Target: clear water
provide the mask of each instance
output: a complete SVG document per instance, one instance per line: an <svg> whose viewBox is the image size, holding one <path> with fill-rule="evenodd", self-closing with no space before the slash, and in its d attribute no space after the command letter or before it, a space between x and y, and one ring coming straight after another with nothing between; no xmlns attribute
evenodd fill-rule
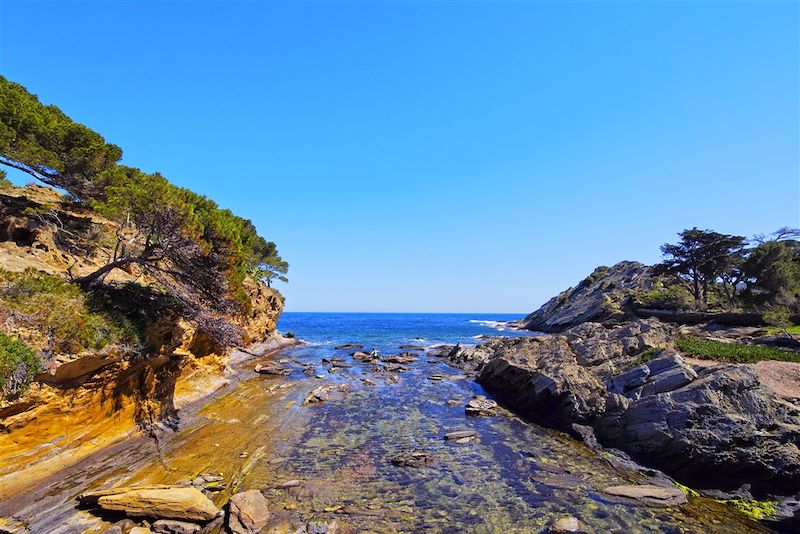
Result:
<svg viewBox="0 0 800 534"><path fill-rule="evenodd" d="M524 421L503 409L497 417L474 418L464 414L464 405L474 394L486 394L481 387L438 359L423 355L403 373L383 373L371 365L350 359L348 350L335 350L336 344L357 343L386 355L400 353L399 345L477 344L480 336L513 336L534 334L509 329L501 322L521 319L520 315L488 314L359 314L287 313L280 319L279 330L292 332L309 343L281 354L298 368L287 379L297 388L283 398L286 418L304 418L304 429L271 451L284 460L269 468L253 470L248 484L265 490L271 501L286 503L292 514L315 519L338 518L358 528L382 532L543 532L555 519L566 514L575 515L594 532L749 532L760 528L719 503L694 498L688 506L665 509L655 509L612 498L601 491L606 486L642 482L635 476L612 468L603 458L567 436ZM400 452L423 449L435 457L433 466L422 468L395 467L390 460ZM346 393L335 392L328 401L309 406L301 403L307 393L321 384L344 386ZM460 445L443 440L444 432L466 429L478 431L478 440ZM353 367L331 371L323 359L339 357ZM289 491L278 487L284 480L303 480L302 489ZM298 370L305 366L312 366L317 377L309 377ZM432 373L448 376L444 381L430 381Z"/></svg>
<svg viewBox="0 0 800 534"><path fill-rule="evenodd" d="M473 395L484 393L480 386L425 352L404 372L395 373L349 357L352 351L335 349L336 344L355 343L379 350L383 355L400 353L399 345L475 343L481 335L532 335L505 328L500 322L521 318L514 315L285 313L278 326L308 342L267 358L291 371L286 377L252 373L253 361L244 362L237 376L245 378L185 421L182 430L153 452L151 444L139 442L91 464L90 468L70 471L37 491L38 497L14 513L34 532L68 534L103 530L107 525L89 510L75 510L75 496L88 489L145 484L173 484L205 472L222 474L228 488L212 497L221 507L234 492L256 488L269 498L271 513L270 533L291 532L310 521L339 521L360 532L543 533L559 516L576 515L592 532L631 533L729 533L765 531L726 505L692 497L688 505L671 508L650 508L614 498L602 492L606 486L642 482L637 476L615 470L604 458L565 435L527 422L502 409L496 417L468 417L463 406ZM394 466L390 460L399 453L426 450L434 460L429 467L415 468ZM446 431L472 429L479 435L473 442L458 444L443 440ZM327 400L311 405L303 400L320 385L334 389ZM349 367L330 369L333 356ZM433 374L446 376L442 381L429 380ZM298 481L292 488L281 487L286 481Z"/></svg>

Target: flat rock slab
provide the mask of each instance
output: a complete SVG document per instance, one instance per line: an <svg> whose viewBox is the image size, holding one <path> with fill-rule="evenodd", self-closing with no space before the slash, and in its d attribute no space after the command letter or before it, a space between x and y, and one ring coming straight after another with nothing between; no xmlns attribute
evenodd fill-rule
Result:
<svg viewBox="0 0 800 534"><path fill-rule="evenodd" d="M465 412L467 415L478 416L492 416L496 415L496 410L498 406L496 402L483 396L477 396L468 402L465 408Z"/></svg>
<svg viewBox="0 0 800 534"><path fill-rule="evenodd" d="M680 488L674 487L665 487L650 485L622 485L608 487L603 490L606 494L633 499L651 506L662 507L674 506L687 503L687 499L685 494Z"/></svg>
<svg viewBox="0 0 800 534"><path fill-rule="evenodd" d="M281 367L273 364L269 364L265 365L257 364L254 368L254 372L261 374L276 375L281 376L290 374L291 369Z"/></svg>
<svg viewBox="0 0 800 534"><path fill-rule="evenodd" d="M159 520L154 522L151 528L152 532L163 534L198 534L201 530L201 526L197 524L183 521L173 520Z"/></svg>
<svg viewBox="0 0 800 534"><path fill-rule="evenodd" d="M345 344L341 345L335 346L335 350L359 350L364 348L364 346L360 344Z"/></svg>
<svg viewBox="0 0 800 534"><path fill-rule="evenodd" d="M472 440L477 437L478 433L473 430L464 430L462 431L455 431L449 432L445 434L444 439L448 441L453 441L459 443L464 443Z"/></svg>
<svg viewBox="0 0 800 534"><path fill-rule="evenodd" d="M133 488L108 495L100 496L97 500L97 504L101 509L122 512L131 517L148 517L208 522L218 516L219 510L201 491L193 487L171 487L169 488L149 489Z"/></svg>

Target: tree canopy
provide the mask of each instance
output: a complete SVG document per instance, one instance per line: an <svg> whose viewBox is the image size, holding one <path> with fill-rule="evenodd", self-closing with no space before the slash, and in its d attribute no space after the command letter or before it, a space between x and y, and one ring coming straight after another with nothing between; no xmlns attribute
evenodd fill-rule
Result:
<svg viewBox="0 0 800 534"><path fill-rule="evenodd" d="M121 149L115 145L106 143L103 137L86 127L73 121L55 106L43 104L23 87L0 76L0 163L16 168L49 185L61 188L77 198L85 198L90 195L102 194L102 188L97 188L97 179L103 172L113 168L123 155Z"/></svg>
<svg viewBox="0 0 800 534"><path fill-rule="evenodd" d="M284 280L289 265L279 257L276 245L260 236L251 221L240 218L208 198L170 183L165 177L118 164L122 151L85 126L74 122L56 107L43 104L23 87L0 76L0 163L23 171L45 183L62 189L79 202L114 221L116 225L116 244L110 261L95 271L77 279L84 287L91 288L102 284L107 274L115 269L136 266L154 278L172 295L185 304L183 308L208 323L207 319L218 315L249 311L250 303L244 284L248 276L269 282L276 278Z"/></svg>
<svg viewBox="0 0 800 534"><path fill-rule="evenodd" d="M728 269L735 258L744 248L746 241L744 237L740 236L722 234L708 230L699 230L697 227L679 232L680 240L677 244L665 244L660 248L665 259L659 267L660 272L672 274L685 284L695 301L696 306L708 303L708 287Z"/></svg>
<svg viewBox="0 0 800 534"><path fill-rule="evenodd" d="M656 269L656 273L673 275L689 292L695 300L695 307L706 307L710 290L719 289L725 297L729 307L741 306L751 309L773 310L781 308L794 313L800 311L800 243L794 239L800 231L790 228L782 228L775 232L770 239L757 235L751 242L741 236L723 234L709 230L693 228L679 232L680 240L674 244L666 244L661 247L664 260Z"/></svg>

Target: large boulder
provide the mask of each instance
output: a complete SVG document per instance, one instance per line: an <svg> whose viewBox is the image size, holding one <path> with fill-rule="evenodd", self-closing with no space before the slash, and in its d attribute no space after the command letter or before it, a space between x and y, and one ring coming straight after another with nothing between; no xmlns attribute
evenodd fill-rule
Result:
<svg viewBox="0 0 800 534"><path fill-rule="evenodd" d="M652 318L613 326L585 323L558 335L552 334L526 338L496 339L474 348L456 348L448 356L448 363L479 372L478 381L496 398L523 415L545 425L583 436L594 430L601 445L622 450L643 463L658 468L702 488L736 489L743 484L751 484L753 494L800 492L800 402L797 398L777 392L760 378L756 367L748 365L716 364L695 367L673 348L679 331Z"/></svg>
<svg viewBox="0 0 800 534"><path fill-rule="evenodd" d="M751 484L753 493L775 492L781 493L798 491L800 484L800 407L762 384L751 367L743 365L724 365L709 369L695 380L690 380L676 367L664 367L660 380L651 381L640 388L641 394L632 401L607 403L608 409L594 425L598 437L604 445L620 448L653 466L661 468L699 487L708 487L734 489L745 482ZM654 383L654 388L648 392L646 386Z"/></svg>
<svg viewBox="0 0 800 534"><path fill-rule="evenodd" d="M587 423L604 410L606 390L602 382L591 371L579 365L566 339L561 336L548 336L536 338L525 338L523 343L514 344L508 349L500 348L483 367L477 381L491 391L500 399L525 415L550 426L568 430L572 423Z"/></svg>
<svg viewBox="0 0 800 534"><path fill-rule="evenodd" d="M594 272L575 287L567 289L546 303L540 308L520 321L520 326L529 330L545 332L561 332L584 322L602 322L626 317L623 308L626 301L638 291L652 289L654 282L652 268L638 262L622 261L611 267L598 267Z"/></svg>

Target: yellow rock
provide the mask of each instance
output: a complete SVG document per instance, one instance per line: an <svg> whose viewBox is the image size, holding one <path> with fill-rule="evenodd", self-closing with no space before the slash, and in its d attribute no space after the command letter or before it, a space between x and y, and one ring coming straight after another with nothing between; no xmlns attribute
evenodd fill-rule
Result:
<svg viewBox="0 0 800 534"><path fill-rule="evenodd" d="M220 510L201 492L197 489L192 487L173 487L169 488L144 489L132 488L127 491L102 496L98 498L97 503L103 509L123 512L129 516L152 517L204 521L208 521L216 517Z"/></svg>

